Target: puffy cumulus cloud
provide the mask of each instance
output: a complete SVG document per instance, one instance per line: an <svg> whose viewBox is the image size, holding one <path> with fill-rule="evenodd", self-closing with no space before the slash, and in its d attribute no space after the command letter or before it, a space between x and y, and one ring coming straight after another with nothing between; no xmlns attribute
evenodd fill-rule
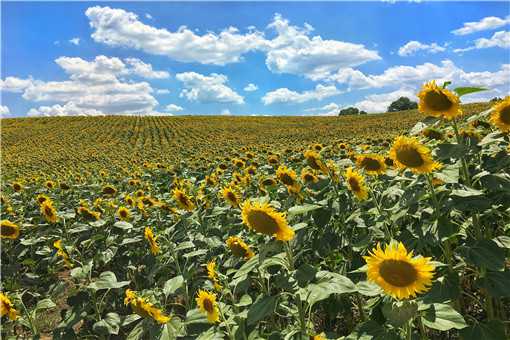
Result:
<svg viewBox="0 0 510 340"><path fill-rule="evenodd" d="M264 105L268 105L276 103L301 103L313 100L320 100L342 93L333 85L326 85L318 84L314 90L310 90L302 92L298 92L291 90L287 88L280 88L273 91L268 92L262 97L262 101Z"/></svg>
<svg viewBox="0 0 510 340"><path fill-rule="evenodd" d="M232 114L229 109L224 109L221 111L221 115L225 116L229 116L232 115Z"/></svg>
<svg viewBox="0 0 510 340"><path fill-rule="evenodd" d="M135 58L128 58L124 60L131 68L130 72L144 78L153 79L162 79L169 78L170 74L166 71L157 71L153 70L152 65L145 63L139 59Z"/></svg>
<svg viewBox="0 0 510 340"><path fill-rule="evenodd" d="M365 97L364 100L360 101L353 105L360 110L365 111L369 113L377 113L386 112L389 105L394 101L402 97L407 97L412 100L416 100L416 95L414 90L408 89L400 89L395 91L387 93L377 94L372 94Z"/></svg>
<svg viewBox="0 0 510 340"><path fill-rule="evenodd" d="M10 115L10 110L7 106L1 105L0 106L0 117L1 117L5 116Z"/></svg>
<svg viewBox="0 0 510 340"><path fill-rule="evenodd" d="M185 98L190 101L207 102L232 103L243 104L245 99L225 84L229 81L225 75L213 73L207 76L194 72L184 72L176 75L176 79L182 82L184 89L180 92L180 97Z"/></svg>
<svg viewBox="0 0 510 340"><path fill-rule="evenodd" d="M398 55L403 56L411 56L422 50L429 53L435 53L442 52L446 50L446 48L437 44L438 43L425 44L418 41L410 41L398 49Z"/></svg>
<svg viewBox="0 0 510 340"><path fill-rule="evenodd" d="M180 27L175 33L166 29L158 28L142 23L136 14L124 10L107 7L94 6L87 9L85 13L94 31L91 36L95 41L112 46L119 46L132 48L153 54L167 56L175 60L183 62L197 62L205 64L223 65L235 62L239 62L245 53L262 48L266 43L262 33L255 31L242 34L234 27L230 27L217 34L210 32L203 35L198 35L186 27Z"/></svg>
<svg viewBox="0 0 510 340"><path fill-rule="evenodd" d="M461 53L472 50L479 49L489 48L493 47L506 48L506 49L510 48L510 31L499 31L495 32L491 38L482 38L475 40L475 45L465 48L455 49L454 52Z"/></svg>
<svg viewBox="0 0 510 340"><path fill-rule="evenodd" d="M431 63L426 63L414 66L394 66L387 69L381 74L375 75L367 75L358 70L349 68L340 70L334 75L328 78L341 84L347 85L349 89L355 89L378 88L389 87L397 85L409 88L417 88L425 82L433 79L438 82L451 81L457 86L482 86L490 88L509 86L510 82L510 64L505 64L501 66L500 70L493 72L467 72L458 67L450 60L444 60L439 65Z"/></svg>
<svg viewBox="0 0 510 340"><path fill-rule="evenodd" d="M304 111L309 112L314 115L323 116L334 116L338 115L341 108L341 106L336 103L332 102L328 104L321 107L309 108Z"/></svg>
<svg viewBox="0 0 510 340"><path fill-rule="evenodd" d="M22 79L15 77L6 77L4 80L0 79L0 90L7 92L12 92L19 93L23 92L26 88L30 87L33 83L33 79L31 78L26 79Z"/></svg>
<svg viewBox="0 0 510 340"><path fill-rule="evenodd" d="M258 88L258 86L252 83L249 83L248 85L244 87L244 91L248 92L252 92L257 90Z"/></svg>
<svg viewBox="0 0 510 340"><path fill-rule="evenodd" d="M376 51L367 49L364 45L334 40L326 40L319 36L309 36L314 28L307 24L302 28L290 25L288 20L284 19L281 15L276 14L273 21L268 27L276 30L277 36L269 42L269 47L267 51L266 64L269 69L273 72L303 75L313 80L318 80L326 77L340 68L353 67L360 65L369 61L380 60L381 58Z"/></svg>
<svg viewBox="0 0 510 340"><path fill-rule="evenodd" d="M501 27L505 25L510 24L510 15L503 19L501 18L492 16L490 17L485 17L479 21L473 22L468 22L464 23L463 27L456 29L450 32L456 35L466 35L481 31L495 29Z"/></svg>
<svg viewBox="0 0 510 340"><path fill-rule="evenodd" d="M105 115L102 113L94 109L90 108L84 108L77 105L73 102L68 102L63 105L56 104L52 106L41 106L38 108L33 108L28 111L26 115L31 117L38 116L78 116L76 115L85 116L100 116Z"/></svg>
<svg viewBox="0 0 510 340"><path fill-rule="evenodd" d="M148 114L154 112L154 108L158 103L152 94L154 91L148 82L137 82L130 80L121 80L123 76L134 74L133 69L117 58L111 58L104 56L98 56L92 61L87 61L80 58L61 57L54 60L69 76L69 80L59 81L45 81L29 79L6 78L1 84L3 90L21 92L25 100L36 102L53 102L54 106L44 106L31 110L30 115L86 115L109 114Z"/></svg>
<svg viewBox="0 0 510 340"><path fill-rule="evenodd" d="M170 104L165 107L165 109L166 111L171 112L179 112L184 110L183 107L179 106L175 104Z"/></svg>

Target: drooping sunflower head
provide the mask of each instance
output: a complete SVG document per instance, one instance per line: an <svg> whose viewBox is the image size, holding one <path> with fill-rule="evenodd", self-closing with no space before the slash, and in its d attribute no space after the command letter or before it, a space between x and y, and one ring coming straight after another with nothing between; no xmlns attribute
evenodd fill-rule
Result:
<svg viewBox="0 0 510 340"><path fill-rule="evenodd" d="M0 238L5 239L15 239L19 238L20 230L19 226L12 222L8 220L2 220L0 224Z"/></svg>
<svg viewBox="0 0 510 340"><path fill-rule="evenodd" d="M365 155L360 155L356 157L356 162L357 166L365 170L366 174L371 175L375 175L375 176L383 174L386 172L386 165L384 161L384 157L376 154L363 154Z"/></svg>
<svg viewBox="0 0 510 340"><path fill-rule="evenodd" d="M318 153L312 150L306 150L304 154L305 160L306 158L307 163L311 168L315 170L319 170L323 171L325 167Z"/></svg>
<svg viewBox="0 0 510 340"><path fill-rule="evenodd" d="M170 321L171 318L163 313L163 311L148 302L144 298L136 296L136 293L129 289L126 289L125 295L124 304L127 305L129 304L134 312L139 315L145 318L151 318L160 324L165 324Z"/></svg>
<svg viewBox="0 0 510 340"><path fill-rule="evenodd" d="M222 287L219 282L218 274L216 270L216 263L214 259L210 261L209 261L206 266L208 275L208 278L213 282L215 290L220 290L223 288Z"/></svg>
<svg viewBox="0 0 510 340"><path fill-rule="evenodd" d="M219 322L219 309L218 305L216 301L216 294L203 290L199 290L196 300L198 306L201 311L206 313L208 321L211 323Z"/></svg>
<svg viewBox="0 0 510 340"><path fill-rule="evenodd" d="M172 192L173 196L175 200L179 206L181 208L188 211L192 211L195 207L195 206L191 199L183 190L175 188Z"/></svg>
<svg viewBox="0 0 510 340"><path fill-rule="evenodd" d="M308 168L303 168L301 172L301 178L304 183L317 183L319 179L313 170Z"/></svg>
<svg viewBox="0 0 510 340"><path fill-rule="evenodd" d="M444 139L444 135L442 131L436 128L432 127L428 127L423 130L422 133L424 136L430 139L438 140L442 140Z"/></svg>
<svg viewBox="0 0 510 340"><path fill-rule="evenodd" d="M273 154L268 157L268 163L272 165L274 165L278 164L279 160L279 157L278 156Z"/></svg>
<svg viewBox="0 0 510 340"><path fill-rule="evenodd" d="M420 112L436 117L450 120L462 115L462 111L460 107L460 100L457 95L444 88L438 86L435 81L432 81L423 85L422 90L418 93L419 103L418 107Z"/></svg>
<svg viewBox="0 0 510 340"><path fill-rule="evenodd" d="M117 211L117 215L122 221L126 221L130 220L131 216L131 214L129 210L126 207L122 206L120 207L119 207Z"/></svg>
<svg viewBox="0 0 510 340"><path fill-rule="evenodd" d="M297 176L294 170L290 169L283 165L280 165L278 168L276 173L278 180L287 186L293 186L296 184Z"/></svg>
<svg viewBox="0 0 510 340"><path fill-rule="evenodd" d="M160 249L156 241L157 237L155 237L151 228L147 227L144 230L144 236L145 238L149 243L150 248L153 255L157 255L159 253Z"/></svg>
<svg viewBox="0 0 510 340"><path fill-rule="evenodd" d="M401 169L409 169L415 173L419 174L422 173L429 173L440 168L441 167L440 163L433 161L430 149L419 142L416 138L403 136L398 136L396 139L390 151L389 156L393 159L395 166Z"/></svg>
<svg viewBox="0 0 510 340"><path fill-rule="evenodd" d="M236 236L231 236L227 239L226 244L227 246L235 257L243 257L247 259L248 259L254 256L253 252L245 242L240 238Z"/></svg>
<svg viewBox="0 0 510 340"><path fill-rule="evenodd" d="M38 196L37 194L36 200L38 203L40 205L46 201L49 200L49 197L43 194L39 194Z"/></svg>
<svg viewBox="0 0 510 340"><path fill-rule="evenodd" d="M243 222L248 228L260 233L267 235L274 236L277 240L288 241L294 238L294 231L288 224L285 215L274 210L267 202L262 204L259 201L252 204L250 200L248 200L243 204L242 211L242 216Z"/></svg>
<svg viewBox="0 0 510 340"><path fill-rule="evenodd" d="M266 177L261 180L260 183L262 186L267 187L275 186L277 183L275 179L271 177Z"/></svg>
<svg viewBox="0 0 510 340"><path fill-rule="evenodd" d="M96 221L99 220L101 214L100 212L96 212L91 210L86 207L82 206L81 206L77 209L77 213L83 217L84 218L88 220Z"/></svg>
<svg viewBox="0 0 510 340"><path fill-rule="evenodd" d="M2 292L0 292L0 317L6 316L7 315L10 320L16 320L18 316L18 312L14 309L14 305L8 297Z"/></svg>
<svg viewBox="0 0 510 340"><path fill-rule="evenodd" d="M500 102L493 107L493 111L490 118L491 123L493 124L503 132L507 133L510 132L510 96L507 96L504 100Z"/></svg>
<svg viewBox="0 0 510 340"><path fill-rule="evenodd" d="M370 256L363 256L367 264L367 276L369 280L374 282L378 285L389 295L398 299L407 299L411 297L415 297L417 293L423 293L429 290L431 285L435 267L431 262L431 258L417 257L413 257L413 251L408 253L404 245L401 243L392 243L383 250L379 244L370 252Z"/></svg>
<svg viewBox="0 0 510 340"><path fill-rule="evenodd" d="M234 186L230 185L223 188L222 193L223 198L233 207L236 208L238 207L240 202L240 198L238 193L239 189Z"/></svg>
<svg viewBox="0 0 510 340"><path fill-rule="evenodd" d="M347 170L345 174L345 179L347 183L349 190L360 200L366 200L368 197L368 190L365 184L364 177L358 172L354 170L350 166Z"/></svg>
<svg viewBox="0 0 510 340"><path fill-rule="evenodd" d="M111 185L106 185L102 188L102 192L105 196L106 195L112 196L116 194L117 190Z"/></svg>
<svg viewBox="0 0 510 340"><path fill-rule="evenodd" d="M45 218L47 222L52 223L56 223L58 218L56 210L53 205L53 202L50 200L46 200L40 205L40 209L41 215Z"/></svg>

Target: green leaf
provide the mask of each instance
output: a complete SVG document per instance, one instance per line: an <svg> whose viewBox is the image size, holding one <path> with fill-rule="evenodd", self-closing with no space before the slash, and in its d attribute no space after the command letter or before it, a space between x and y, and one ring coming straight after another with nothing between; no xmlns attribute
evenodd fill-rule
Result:
<svg viewBox="0 0 510 340"><path fill-rule="evenodd" d="M267 316L273 313L276 305L277 300L277 296L266 296L257 300L250 308L248 312L247 321L248 325L253 325Z"/></svg>
<svg viewBox="0 0 510 340"><path fill-rule="evenodd" d="M396 302L391 300L384 304L382 308L382 312L390 324L396 327L400 327L406 323L412 318L414 317L418 309L418 305L414 302L404 301L398 301Z"/></svg>
<svg viewBox="0 0 510 340"><path fill-rule="evenodd" d="M166 297L171 294L172 294L183 285L184 281L184 280L183 276L179 275L167 281L164 285L163 291L165 296Z"/></svg>
<svg viewBox="0 0 510 340"><path fill-rule="evenodd" d="M325 271L319 271L316 275L318 282L309 284L304 288L299 291L302 300L307 301L311 305L312 305L327 298L333 293L339 294L355 292L356 291L356 287L352 281L348 278L339 274Z"/></svg>
<svg viewBox="0 0 510 340"><path fill-rule="evenodd" d="M475 242L469 243L464 246L460 247L459 251L467 263L481 268L483 267L488 269L497 271L503 269L505 261L505 250L498 247L498 245L493 240L480 240Z"/></svg>
<svg viewBox="0 0 510 340"><path fill-rule="evenodd" d="M234 279L243 277L247 275L250 272L259 264L259 259L258 255L255 255L243 264L239 270L234 274Z"/></svg>
<svg viewBox="0 0 510 340"><path fill-rule="evenodd" d="M368 281L361 281L356 284L356 291L361 294L365 296L373 297L374 296L380 295L383 291L378 285L372 282Z"/></svg>
<svg viewBox="0 0 510 340"><path fill-rule="evenodd" d="M307 205L302 205L294 206L288 209L288 214L289 218L294 216L308 213L308 212L316 210L322 208L322 206L313 204L305 204Z"/></svg>
<svg viewBox="0 0 510 340"><path fill-rule="evenodd" d="M246 294L242 296L238 303L235 304L236 306L241 307L247 306L252 304L252 298L247 294Z"/></svg>
<svg viewBox="0 0 510 340"><path fill-rule="evenodd" d="M510 297L510 270L500 271L492 271L488 270L486 274L485 278L483 278L483 285L490 295L496 298L506 297Z"/></svg>
<svg viewBox="0 0 510 340"><path fill-rule="evenodd" d="M143 339L144 331L144 323L142 319L132 330L128 335L126 339L127 340L141 340Z"/></svg>
<svg viewBox="0 0 510 340"><path fill-rule="evenodd" d="M94 290L109 289L114 289L123 287L129 284L131 282L129 281L124 281L118 282L116 277L114 273L109 271L105 272L102 272L97 280L88 285L88 288L90 288Z"/></svg>
<svg viewBox="0 0 510 340"><path fill-rule="evenodd" d="M457 87L459 88L455 88L454 90L457 94L460 97L464 95L474 93L483 91L487 91L487 89L486 88L472 87Z"/></svg>
<svg viewBox="0 0 510 340"><path fill-rule="evenodd" d="M92 269L93 262L92 260L88 262L88 263L81 267L77 267L72 269L70 273L71 277L78 279L85 279L89 277L89 274Z"/></svg>
<svg viewBox="0 0 510 340"><path fill-rule="evenodd" d="M437 145L436 153L437 157L441 160L447 160L452 158L455 159L459 159L464 156L468 149L465 145L461 144L442 143L442 144Z"/></svg>
<svg viewBox="0 0 510 340"><path fill-rule="evenodd" d="M118 334L120 328L120 324L121 320L119 315L116 313L112 313L112 312L107 314L105 318L95 323L94 322L93 328L94 332L103 335L113 334L116 335Z"/></svg>
<svg viewBox="0 0 510 340"><path fill-rule="evenodd" d="M433 303L443 303L457 299L460 294L460 288L459 290L460 281L457 273L450 272L446 274L446 275L435 280L431 289L427 294L423 296L423 302L428 304Z"/></svg>
<svg viewBox="0 0 510 340"><path fill-rule="evenodd" d="M491 320L491 321L479 323L463 329L459 332L464 340L498 340L505 339L506 337L504 324L498 320Z"/></svg>
<svg viewBox="0 0 510 340"><path fill-rule="evenodd" d="M446 304L434 303L429 308L424 316L422 316L422 321L424 325L430 328L442 331L446 331L453 328L458 329L462 329L468 326L467 325L463 317L454 309L450 306Z"/></svg>
<svg viewBox="0 0 510 340"><path fill-rule="evenodd" d="M384 327L375 321L370 321L364 322L357 325L355 329L350 335L345 338L347 340L369 340L373 339L376 340L401 340L401 337L392 330L388 330Z"/></svg>
<svg viewBox="0 0 510 340"><path fill-rule="evenodd" d="M446 81L444 82L442 87L445 88L453 83L450 81Z"/></svg>
<svg viewBox="0 0 510 340"><path fill-rule="evenodd" d="M118 221L114 223L113 227L124 230L128 230L133 228L133 225L131 223L124 221Z"/></svg>
<svg viewBox="0 0 510 340"><path fill-rule="evenodd" d="M45 298L47 299L40 300L37 304L35 308L35 310L49 309L52 308L56 307L56 304L49 298Z"/></svg>

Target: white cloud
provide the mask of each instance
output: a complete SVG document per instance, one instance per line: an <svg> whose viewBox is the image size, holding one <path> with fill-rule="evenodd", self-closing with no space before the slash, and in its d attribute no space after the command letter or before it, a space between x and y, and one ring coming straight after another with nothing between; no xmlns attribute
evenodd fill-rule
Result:
<svg viewBox="0 0 510 340"><path fill-rule="evenodd" d="M160 79L169 78L170 74L166 71L153 71L152 65L145 63L139 59L135 58L127 58L123 60L131 67L131 73L135 74L142 77L152 79Z"/></svg>
<svg viewBox="0 0 510 340"><path fill-rule="evenodd" d="M389 105L394 101L401 97L407 97L415 102L417 100L415 91L410 89L400 89L395 91L387 93L378 94L374 94L366 96L364 100L360 101L353 105L360 110L365 111L369 113L375 113L386 112Z"/></svg>
<svg viewBox="0 0 510 340"><path fill-rule="evenodd" d="M321 107L309 108L304 111L311 112L315 115L322 116L334 116L338 115L341 106L333 102L330 103Z"/></svg>
<svg viewBox="0 0 510 340"><path fill-rule="evenodd" d="M37 116L87 116L100 116L105 115L99 111L92 108L86 108L78 106L74 102L70 101L63 105L56 104L52 106L41 106L38 108L33 108L28 111L27 115L32 117Z"/></svg>
<svg viewBox="0 0 510 340"><path fill-rule="evenodd" d="M31 110L31 115L73 115L77 114L84 115L111 114L147 114L153 112L155 107L158 103L151 93L155 92L147 82L137 82L130 80L122 80L118 77L133 74L133 69L128 67L119 58L109 58L105 56L98 56L92 61L87 61L80 58L61 57L54 60L69 76L69 80L59 81L46 81L9 77L2 81L1 86L3 90L14 92L23 92L22 96L25 100L37 102L48 102L55 105L49 106L41 106L40 108Z"/></svg>
<svg viewBox="0 0 510 340"><path fill-rule="evenodd" d="M221 111L221 115L225 116L229 116L232 115L232 114L229 109L225 109Z"/></svg>
<svg viewBox="0 0 510 340"><path fill-rule="evenodd" d="M148 13L146 13L145 16L147 19L153 19L152 15Z"/></svg>
<svg viewBox="0 0 510 340"><path fill-rule="evenodd" d="M470 34L481 31L495 29L501 27L505 25L510 24L510 15L503 19L501 18L492 16L490 17L486 17L476 22L470 22L464 23L463 27L452 31L451 33L458 35L465 35Z"/></svg>
<svg viewBox="0 0 510 340"><path fill-rule="evenodd" d="M33 82L32 78L25 79L21 79L16 77L8 77L4 79L6 80L0 80L0 90L7 92L11 92L20 93L24 91L27 87L31 86Z"/></svg>
<svg viewBox="0 0 510 340"><path fill-rule="evenodd" d="M491 38L482 38L475 40L475 45L465 48L459 49L455 49L454 52L458 53L462 53L468 51L476 49L481 49L495 47L506 48L506 49L510 48L510 31L499 31L495 32Z"/></svg>
<svg viewBox="0 0 510 340"><path fill-rule="evenodd" d="M278 36L269 42L269 48L267 53L266 64L271 72L304 75L313 80L317 80L326 77L340 68L352 67L360 65L369 61L380 60L381 58L376 51L366 49L364 45L334 40L325 40L320 36L309 37L313 28L306 23L304 28L289 25L289 21L285 19L280 15L276 14L273 21L268 27L276 30Z"/></svg>
<svg viewBox="0 0 510 340"><path fill-rule="evenodd" d="M156 88L155 93L159 95L168 94L170 93L170 90L166 89L157 89Z"/></svg>
<svg viewBox="0 0 510 340"><path fill-rule="evenodd" d="M184 87L180 94L180 97L184 97L190 101L209 102L231 103L244 104L244 98L226 85L228 79L225 75L213 73L207 76L194 72L185 72L176 75L176 79L182 82Z"/></svg>
<svg viewBox="0 0 510 340"><path fill-rule="evenodd" d="M115 8L95 6L87 9L85 13L90 20L90 24L94 31L91 36L95 41L112 46L128 47L143 51L148 53L167 56L175 60L183 62L197 62L205 64L223 65L240 61L243 54L260 48L266 43L261 32L250 32L246 34L240 34L236 28L230 27L217 34L210 32L201 36L196 34L191 30L183 26L174 32L144 24L138 18L136 14Z"/></svg>
<svg viewBox="0 0 510 340"><path fill-rule="evenodd" d="M326 85L318 84L314 90L305 91L300 93L286 88L280 88L273 91L268 92L262 97L262 101L264 105L268 105L276 103L301 103L313 100L320 100L342 93L333 85Z"/></svg>
<svg viewBox="0 0 510 340"><path fill-rule="evenodd" d="M182 107L175 104L170 104L165 107L166 112L167 111L172 112L179 112L185 110Z"/></svg>
<svg viewBox="0 0 510 340"><path fill-rule="evenodd" d="M0 117L1 117L5 116L10 115L10 110L7 106L1 105L0 106Z"/></svg>
<svg viewBox="0 0 510 340"><path fill-rule="evenodd" d="M258 88L258 86L252 83L249 83L246 87L245 85L244 91L248 92L252 92L257 90Z"/></svg>
<svg viewBox="0 0 510 340"><path fill-rule="evenodd" d="M424 50L429 53L435 53L442 52L446 50L446 48L439 45L437 43L425 44L418 41L410 41L403 46L399 48L398 53L401 56L410 56L421 50Z"/></svg>
<svg viewBox="0 0 510 340"><path fill-rule="evenodd" d="M76 37L69 40L70 43L76 45L77 47L80 43L80 38Z"/></svg>

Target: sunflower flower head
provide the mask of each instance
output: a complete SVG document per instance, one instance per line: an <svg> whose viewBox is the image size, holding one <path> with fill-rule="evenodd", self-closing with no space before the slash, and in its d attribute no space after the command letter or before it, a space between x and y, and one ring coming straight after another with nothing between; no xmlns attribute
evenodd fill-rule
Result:
<svg viewBox="0 0 510 340"><path fill-rule="evenodd" d="M129 210L126 207L122 206L120 207L119 207L117 211L117 215L122 221L126 221L130 220L131 216L131 214Z"/></svg>
<svg viewBox="0 0 510 340"><path fill-rule="evenodd" d="M408 252L402 243L393 242L383 250L379 244L371 251L369 256L364 256L367 266L367 276L369 280L377 284L384 290L386 294L398 299L407 299L415 296L419 293L423 293L429 290L432 283L435 268L430 258L420 257L413 257L413 252Z"/></svg>
<svg viewBox="0 0 510 340"><path fill-rule="evenodd" d="M503 132L506 133L510 132L510 96L507 96L504 100L500 102L493 107L493 111L490 117L490 122L493 124Z"/></svg>
<svg viewBox="0 0 510 340"><path fill-rule="evenodd" d="M365 183L365 180L362 174L354 170L350 166L347 170L345 174L345 179L347 183L348 189L361 201L368 199L368 189Z"/></svg>
<svg viewBox="0 0 510 340"><path fill-rule="evenodd" d="M437 162L433 161L430 149L426 146L420 143L415 137L398 136L396 139L389 153L390 158L393 159L395 166L401 169L409 169L413 172L418 174L429 173L441 168L441 164Z"/></svg>
<svg viewBox="0 0 510 340"><path fill-rule="evenodd" d="M199 290L196 300L198 306L200 311L206 313L209 323L215 323L219 321L219 309L218 305L216 301L216 295L207 291L203 290Z"/></svg>
<svg viewBox="0 0 510 340"><path fill-rule="evenodd" d="M376 176L386 173L386 165L384 161L384 157L380 155L374 154L364 154L356 156L356 163L358 167L363 169L367 175Z"/></svg>
<svg viewBox="0 0 510 340"><path fill-rule="evenodd" d="M2 220L0 224L0 238L3 239L16 239L18 238L20 233L20 229L18 225L8 220Z"/></svg>
<svg viewBox="0 0 510 340"><path fill-rule="evenodd" d="M236 208L239 206L240 200L239 191L238 187L237 187L233 185L230 185L223 188L222 193L223 198L228 202L230 206Z"/></svg>
<svg viewBox="0 0 510 340"><path fill-rule="evenodd" d="M445 88L442 88L437 85L435 81L431 81L423 85L422 90L418 93L419 103L418 108L420 112L435 117L451 120L463 114L460 106L460 100L458 96Z"/></svg>
<svg viewBox="0 0 510 340"><path fill-rule="evenodd" d="M66 267L71 268L73 267L72 262L71 264L69 256L67 253L64 248L62 244L62 240L58 239L60 240L55 241L53 245L56 250L57 248L57 255L63 258Z"/></svg>
<svg viewBox="0 0 510 340"><path fill-rule="evenodd" d="M7 316L11 320L16 320L18 316L18 312L14 309L14 305L8 297L2 292L0 292L0 317Z"/></svg>
<svg viewBox="0 0 510 340"><path fill-rule="evenodd" d="M260 233L267 235L274 236L277 240L288 241L294 238L294 230L288 225L285 214L275 211L267 202L262 204L258 202L252 203L249 199L243 204L242 211L242 216L243 222L248 228Z"/></svg>
<svg viewBox="0 0 510 340"><path fill-rule="evenodd" d="M42 216L43 216L48 223L56 223L58 219L57 213L52 201L48 199L48 200L44 201L40 206L40 212Z"/></svg>
<svg viewBox="0 0 510 340"><path fill-rule="evenodd" d="M191 199L183 190L177 188L172 191L172 192L174 200L175 200L180 208L188 211L192 211L195 207L195 205Z"/></svg>
<svg viewBox="0 0 510 340"><path fill-rule="evenodd" d="M208 275L208 278L213 282L215 290L220 290L223 288L222 287L219 282L218 274L216 270L216 264L215 260L212 260L208 262L206 266Z"/></svg>
<svg viewBox="0 0 510 340"><path fill-rule="evenodd" d="M136 295L137 294L128 288L125 293L125 297L124 301L125 305L129 304L134 312L139 315L145 318L151 318L160 324L165 324L169 322L171 318L163 313L163 311L156 307L152 304L148 302L143 298Z"/></svg>
<svg viewBox="0 0 510 340"><path fill-rule="evenodd" d="M227 246L235 257L244 257L245 259L249 259L254 256L253 252L247 244L240 238L236 236L231 236L227 239L226 244Z"/></svg>
<svg viewBox="0 0 510 340"><path fill-rule="evenodd" d="M148 241L151 251L151 252L153 255L157 255L159 253L160 249L157 243L157 237L155 237L151 228L147 227L144 230L144 236L147 241Z"/></svg>

